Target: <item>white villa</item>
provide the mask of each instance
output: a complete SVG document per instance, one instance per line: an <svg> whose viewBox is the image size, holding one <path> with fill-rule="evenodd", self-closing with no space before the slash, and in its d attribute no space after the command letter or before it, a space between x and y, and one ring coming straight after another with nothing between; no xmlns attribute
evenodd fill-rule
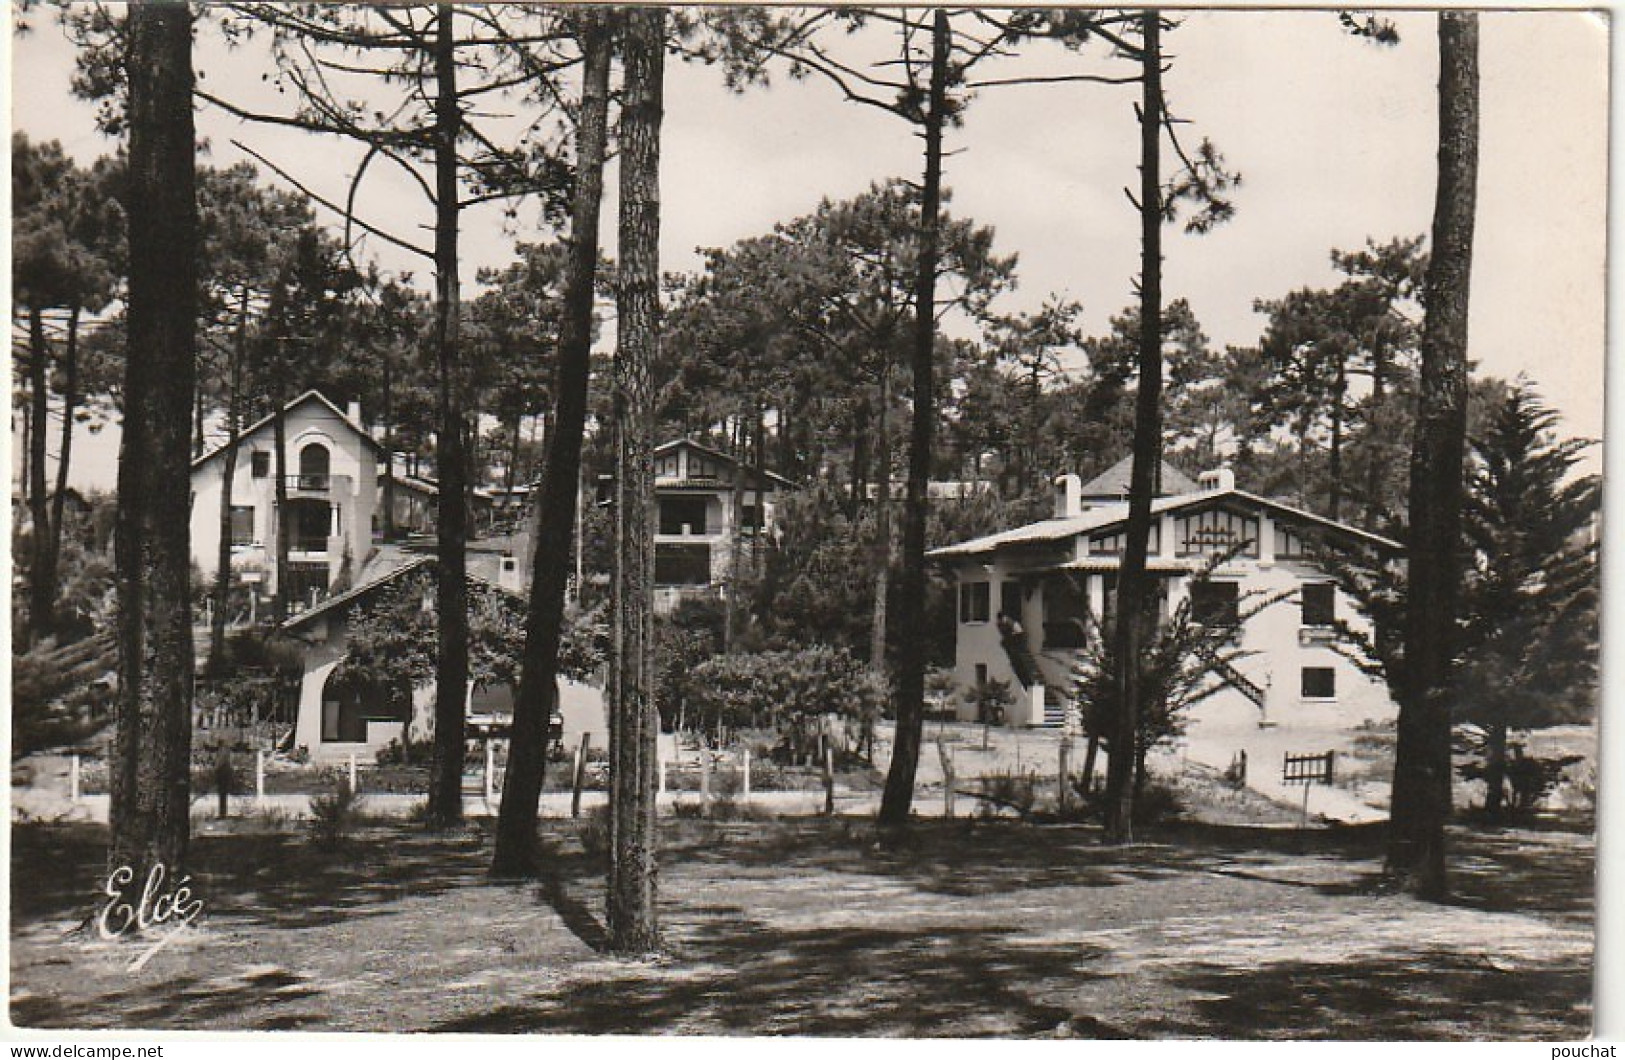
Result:
<svg viewBox="0 0 1625 1060"><path fill-rule="evenodd" d="M1362 722L1392 720L1396 711L1387 688L1333 648L1335 621L1359 630L1364 622L1335 580L1311 559L1310 540L1331 548L1357 541L1397 557L1402 547L1388 539L1238 489L1228 468L1204 474L1199 485L1164 465L1161 494L1154 500L1148 568L1161 582L1164 615L1193 594L1192 575L1217 555L1228 555L1190 602L1197 620L1236 626L1235 637L1247 656L1214 678L1224 686L1192 708L1190 726L1237 734L1233 750L1248 750L1246 733L1269 729L1348 733ZM1058 478L1054 516L1029 525L934 550L929 557L951 570L957 582L958 612L955 677L964 689L986 679L1006 681L1019 697L1007 720L1014 724L1053 725L1064 721L1072 672L1088 636L1099 636L1091 617L1108 614L1125 539L1129 459L1085 485L1073 474ZM1241 622L1242 600L1254 592L1278 601ZM969 719L975 707L956 698L959 715Z"/></svg>
<svg viewBox="0 0 1625 1060"><path fill-rule="evenodd" d="M422 741L432 737L435 687L432 679L413 686L410 715L366 691L343 685L333 678L347 652L350 618L383 590L418 572L434 571L434 556L388 545L379 547L360 574L356 588L335 595L286 621L281 629L303 644L303 670L292 746L305 748L315 763L342 762L352 755L367 763L411 724L413 740ZM601 690L561 677L559 705L566 737L575 738L589 730L600 741L607 739ZM483 687L470 682L465 703L470 733L504 734L511 719L515 690L506 684ZM496 554L484 552L479 559L470 555L468 580L502 590L520 611L524 607L518 572L513 567L486 562ZM422 606L433 607L432 587Z"/></svg>
<svg viewBox="0 0 1625 1060"><path fill-rule="evenodd" d="M284 409L286 511L279 516L276 507L274 417L267 416L241 431L233 476L231 506L231 565L239 580L262 596L277 593L277 535L288 536L292 607L308 606L328 593L336 583L353 578L372 551L373 518L378 502L379 447L360 424L357 405L344 412L314 389L291 401ZM218 570L221 498L228 445L221 445L193 461L190 527L193 560L208 579Z"/></svg>
<svg viewBox="0 0 1625 1060"><path fill-rule="evenodd" d="M748 549L755 544L749 538L759 525L764 535L773 534L776 495L795 486L791 481L771 471L763 471L759 490L754 468L742 467L734 458L691 440L681 439L661 444L654 452L658 521L655 534L655 587L657 611L668 612L684 597L710 595L727 582L735 534L747 535L743 545Z"/></svg>

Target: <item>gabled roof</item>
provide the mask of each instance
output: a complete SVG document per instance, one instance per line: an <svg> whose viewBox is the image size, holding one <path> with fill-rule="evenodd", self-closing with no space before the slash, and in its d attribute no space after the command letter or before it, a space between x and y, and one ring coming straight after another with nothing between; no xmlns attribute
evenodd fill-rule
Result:
<svg viewBox="0 0 1625 1060"><path fill-rule="evenodd" d="M687 438L680 438L663 443L654 449L654 455L660 455L684 447L695 449L713 458L738 468L741 464L737 459L711 447ZM763 469L762 474L769 479L787 488L797 488L793 481L770 470ZM754 469L745 469L754 473Z"/></svg>
<svg viewBox="0 0 1625 1060"><path fill-rule="evenodd" d="M326 614L346 607L415 571L432 567L437 561L437 556L432 553L415 553L393 546L382 546L364 565L358 577L358 584L346 591L322 601L315 606L284 621L281 627L284 631L293 631ZM468 580L518 599L521 595L515 591L503 588L470 570Z"/></svg>
<svg viewBox="0 0 1625 1060"><path fill-rule="evenodd" d="M1125 501L1093 507L1076 516L1047 519L1010 530L931 550L927 558L949 560L987 554L1006 547L1066 540L1081 534L1110 530L1127 525L1129 505ZM1384 550L1398 552L1404 547L1388 538L1238 489L1197 490L1154 499L1151 508L1153 515L1227 501L1236 501L1248 506L1263 509L1291 521L1309 524L1334 533L1358 539Z"/></svg>
<svg viewBox="0 0 1625 1060"><path fill-rule="evenodd" d="M315 401L325 406L342 422L376 451L382 452L380 444L369 435L366 430L317 390L311 389L282 407L284 416L305 403ZM239 431L239 445L259 430L271 424L276 416L272 412ZM193 460L190 467L194 471L226 450L231 443L225 442Z"/></svg>
<svg viewBox="0 0 1625 1060"><path fill-rule="evenodd" d="M1125 498L1129 493L1132 475L1133 458L1131 453L1082 486L1080 496L1084 498ZM1201 487L1164 460L1160 463L1161 485L1160 496L1169 496L1197 492Z"/></svg>

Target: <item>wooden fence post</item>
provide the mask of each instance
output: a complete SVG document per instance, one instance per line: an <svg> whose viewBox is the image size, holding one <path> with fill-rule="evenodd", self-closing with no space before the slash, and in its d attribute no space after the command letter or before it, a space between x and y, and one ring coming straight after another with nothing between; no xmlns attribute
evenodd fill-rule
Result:
<svg viewBox="0 0 1625 1060"><path fill-rule="evenodd" d="M256 749L255 770L255 794L256 804L263 805L265 794L265 760L264 749Z"/></svg>
<svg viewBox="0 0 1625 1060"><path fill-rule="evenodd" d="M944 778L944 811L945 819L953 819L955 815L955 785L956 781L952 754L947 748L944 742L939 737L937 744L941 766Z"/></svg>
<svg viewBox="0 0 1625 1060"><path fill-rule="evenodd" d="M75 803L79 802L81 790L81 756L75 752L70 759L70 802Z"/></svg>
<svg viewBox="0 0 1625 1060"><path fill-rule="evenodd" d="M825 802L824 813L828 816L833 816L835 812L833 750L827 741L824 746L823 765L823 778L825 790Z"/></svg>
<svg viewBox="0 0 1625 1060"><path fill-rule="evenodd" d="M352 752L348 758L348 776L350 788L352 792L358 792L357 769L356 755Z"/></svg>
<svg viewBox="0 0 1625 1060"><path fill-rule="evenodd" d="M742 762L741 791L743 800L748 800L751 795L751 755L750 750L748 746L741 748Z"/></svg>

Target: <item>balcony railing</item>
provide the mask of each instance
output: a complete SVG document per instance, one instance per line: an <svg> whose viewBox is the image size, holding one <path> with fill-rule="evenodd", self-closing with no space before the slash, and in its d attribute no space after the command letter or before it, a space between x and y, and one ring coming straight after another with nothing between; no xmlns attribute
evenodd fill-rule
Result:
<svg viewBox="0 0 1625 1060"><path fill-rule="evenodd" d="M326 474L296 474L285 476L285 485L288 492L295 493L324 495L336 490L342 491L348 488L350 477Z"/></svg>

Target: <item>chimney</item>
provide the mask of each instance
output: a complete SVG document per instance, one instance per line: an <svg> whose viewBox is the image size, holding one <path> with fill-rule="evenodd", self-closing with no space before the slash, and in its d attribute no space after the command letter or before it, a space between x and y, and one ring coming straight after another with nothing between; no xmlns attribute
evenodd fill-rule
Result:
<svg viewBox="0 0 1625 1060"><path fill-rule="evenodd" d="M347 417L358 425L362 424L361 413L361 406L359 400L350 400L347 406Z"/></svg>
<svg viewBox="0 0 1625 1060"><path fill-rule="evenodd" d="M1078 516L1082 513L1081 495L1082 483L1079 475L1068 473L1055 477L1054 484L1056 488L1054 512L1054 518L1065 518Z"/></svg>
<svg viewBox="0 0 1625 1060"><path fill-rule="evenodd" d="M1204 472L1199 477L1199 485L1203 490L1224 491L1231 491L1236 488L1234 471L1228 466L1221 467Z"/></svg>

